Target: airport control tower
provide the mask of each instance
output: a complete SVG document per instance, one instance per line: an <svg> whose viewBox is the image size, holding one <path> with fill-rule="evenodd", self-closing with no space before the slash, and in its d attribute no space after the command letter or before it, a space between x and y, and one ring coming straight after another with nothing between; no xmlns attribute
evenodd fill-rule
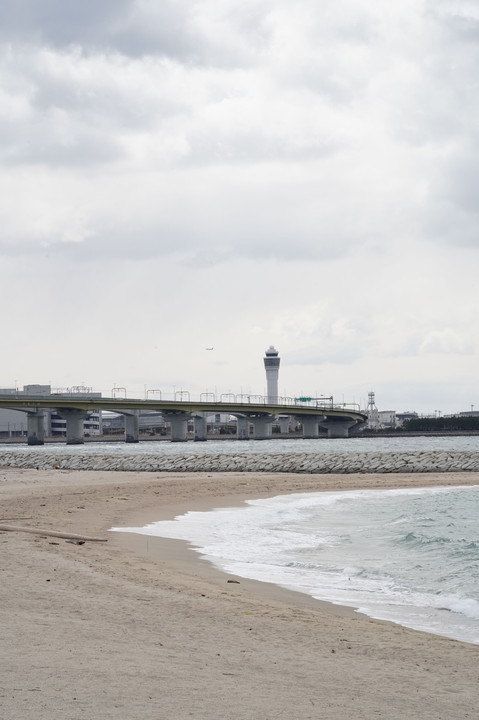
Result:
<svg viewBox="0 0 479 720"><path fill-rule="evenodd" d="M266 372L267 388L267 401L272 404L277 404L279 400L278 385L278 380L280 361L278 351L271 345L265 352L264 364Z"/></svg>

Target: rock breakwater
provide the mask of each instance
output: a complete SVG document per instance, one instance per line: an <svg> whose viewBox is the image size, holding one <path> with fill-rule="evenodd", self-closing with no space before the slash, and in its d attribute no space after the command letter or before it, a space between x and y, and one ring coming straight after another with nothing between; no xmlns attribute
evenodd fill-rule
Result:
<svg viewBox="0 0 479 720"><path fill-rule="evenodd" d="M193 454L173 455L150 454L142 455L125 454L120 455L77 453L66 455L58 453L31 451L0 450L0 467L102 471L169 472L255 472L339 474L358 473L416 473L439 472L479 472L479 452L469 451L419 452L294 453L290 454L276 453L249 453L202 455Z"/></svg>

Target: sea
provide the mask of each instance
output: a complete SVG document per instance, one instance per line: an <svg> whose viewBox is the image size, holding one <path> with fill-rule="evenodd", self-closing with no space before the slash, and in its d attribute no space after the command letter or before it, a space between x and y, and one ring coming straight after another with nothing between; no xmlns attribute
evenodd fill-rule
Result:
<svg viewBox="0 0 479 720"><path fill-rule="evenodd" d="M202 556L224 571L242 577L276 584L334 604L349 606L371 617L479 645L479 486L456 487L302 493L246 501L245 506L215 509L207 512L188 512L170 521L154 522L144 527L114 528L112 530L186 540Z"/></svg>
<svg viewBox="0 0 479 720"><path fill-rule="evenodd" d="M41 452L45 453L78 454L144 455L149 454L173 455L184 454L193 455L255 453L326 453L370 452L447 451L479 451L479 436L454 436L398 436L335 438L304 439L299 437L244 441L219 439L209 439L205 442L172 442L168 440L143 440L138 443L126 443L122 441L89 441L82 445L66 445L64 441L49 442L44 445L31 447L24 443L0 443L0 450L17 453Z"/></svg>
<svg viewBox="0 0 479 720"><path fill-rule="evenodd" d="M317 599L352 608L371 617L479 645L479 486L303 493L247 501L243 506L217 509L207 512L188 512L170 521L155 522L144 527L116 528L112 530L187 540L192 549L224 571L238 576L272 583L307 594ZM173 443L168 441L146 441L136 444L93 442L80 446L53 443L33 448L35 452L66 454L146 455L268 453L455 451L479 451L479 436L401 436L397 437L356 437L345 439L275 439L261 441L211 440L204 442ZM33 450L25 445L7 445L5 450L23 453Z"/></svg>
<svg viewBox="0 0 479 720"><path fill-rule="evenodd" d="M479 486L472 486L306 493L250 500L240 507L220 508L205 512L188 512L170 521L154 522L144 527L112 528L112 530L186 540L193 550L227 573L274 584L307 594L317 599L352 608L373 618L390 621L404 626L479 645ZM338 451L479 450L479 437L414 437L410 438L366 438L326 441L267 441L239 444L234 441L217 441L223 452L246 450L266 452L279 452Z"/></svg>

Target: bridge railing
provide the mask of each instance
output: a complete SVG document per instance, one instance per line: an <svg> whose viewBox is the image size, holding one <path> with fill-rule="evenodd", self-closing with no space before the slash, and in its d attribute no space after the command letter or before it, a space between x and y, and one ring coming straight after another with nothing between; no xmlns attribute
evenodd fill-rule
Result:
<svg viewBox="0 0 479 720"><path fill-rule="evenodd" d="M289 406L296 409L303 407L314 408L313 407L343 410L353 410L361 413L360 405L354 402L350 403L346 402L338 403L334 402L333 396L322 397L304 396L295 397L287 396L280 396L272 402L268 396L242 393L236 394L231 392L218 394L214 392L206 391L196 396L185 390L175 390L171 393L163 393L161 389L151 389L145 390L144 397L129 397L125 388L115 386L111 392L110 397L104 397L100 392L90 394L103 400L138 400L186 402L203 402L223 404L235 404L272 405ZM58 392L47 396L41 395L42 399L49 397L56 396L64 398L70 396L76 399L89 393ZM0 399L22 399L26 395L21 392L3 394Z"/></svg>
<svg viewBox="0 0 479 720"><path fill-rule="evenodd" d="M181 391L176 391L174 394L174 400L177 401L184 401L188 402L191 400L190 395L191 394L187 391L179 390Z"/></svg>
<svg viewBox="0 0 479 720"><path fill-rule="evenodd" d="M159 389L150 389L146 390L146 399L152 399L161 400L162 398L162 391Z"/></svg>
<svg viewBox="0 0 479 720"><path fill-rule="evenodd" d="M280 396L272 403L267 396L242 392L237 394L230 391L226 393L220 393L207 390L197 395L182 389L165 392L158 388L145 389L143 399L138 395L129 398L125 387L113 386L110 397L114 399L156 400L175 401L194 401L218 403L259 404L269 405L273 404L297 407L317 407L333 409L361 411L359 403L351 402L336 403L333 396L310 396L306 395L294 396ZM57 394L69 394L70 388ZM19 396L23 395L20 391Z"/></svg>

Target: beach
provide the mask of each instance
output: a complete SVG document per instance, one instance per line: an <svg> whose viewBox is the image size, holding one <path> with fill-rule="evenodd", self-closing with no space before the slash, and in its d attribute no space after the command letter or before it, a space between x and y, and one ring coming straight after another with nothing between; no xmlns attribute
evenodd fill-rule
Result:
<svg viewBox="0 0 479 720"><path fill-rule="evenodd" d="M434 720L477 717L479 647L382 622L269 584L224 575L181 542L124 533L108 533L110 527L137 526L193 510L240 504L244 499L322 490L479 484L479 473L365 474L151 473L0 468L1 524L42 529L46 534L12 531L0 531L2 584L0 605L2 634L0 700L4 717L67 720L116 718L121 720L206 718L245 719L358 719L411 717ZM92 537L100 541L55 537L53 531Z"/></svg>

